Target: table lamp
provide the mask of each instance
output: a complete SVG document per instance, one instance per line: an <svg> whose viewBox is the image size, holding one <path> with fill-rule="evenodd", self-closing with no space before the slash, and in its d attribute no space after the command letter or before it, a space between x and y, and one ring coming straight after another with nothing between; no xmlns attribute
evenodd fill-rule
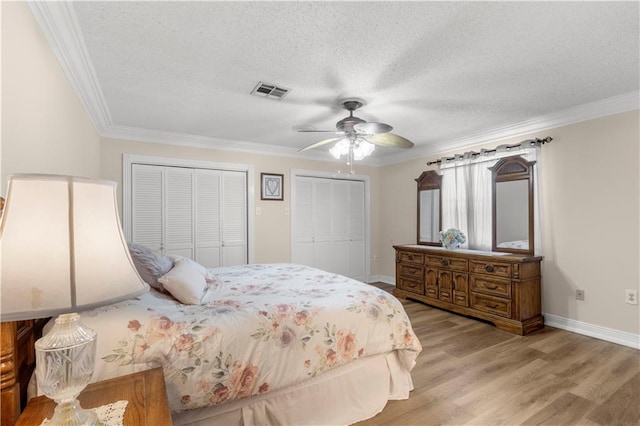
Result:
<svg viewBox="0 0 640 426"><path fill-rule="evenodd" d="M36 377L40 391L58 403L49 425L86 425L97 424L97 418L92 411L82 409L76 398L90 381L94 370L96 347L96 333L82 324L76 312L122 301L143 293L149 288L139 276L130 257L118 215L115 182L59 175L22 174L9 177L7 197L0 224L0 295L1 301L0 318L2 322L58 316L51 331L36 342Z"/></svg>

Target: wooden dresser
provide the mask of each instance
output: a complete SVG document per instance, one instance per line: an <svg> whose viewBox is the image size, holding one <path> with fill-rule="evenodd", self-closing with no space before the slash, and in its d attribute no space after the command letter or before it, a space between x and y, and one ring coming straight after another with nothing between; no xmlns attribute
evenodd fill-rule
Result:
<svg viewBox="0 0 640 426"><path fill-rule="evenodd" d="M450 250L439 247L418 245L396 245L396 288L393 294L400 298L411 298L433 306L494 323L497 327L517 334L524 335L545 327L541 311L541 257L527 256L468 250Z"/></svg>

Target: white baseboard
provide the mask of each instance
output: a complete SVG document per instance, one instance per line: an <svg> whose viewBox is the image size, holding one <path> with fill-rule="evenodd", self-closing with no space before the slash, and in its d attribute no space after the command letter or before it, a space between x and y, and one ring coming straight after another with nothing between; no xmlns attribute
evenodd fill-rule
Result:
<svg viewBox="0 0 640 426"><path fill-rule="evenodd" d="M545 325L588 336L630 347L636 349L640 349L640 335L591 324L550 314L543 313Z"/></svg>
<svg viewBox="0 0 640 426"><path fill-rule="evenodd" d="M370 284L371 283L376 282L381 282L395 286L395 279L396 278L383 275L371 275L369 279Z"/></svg>

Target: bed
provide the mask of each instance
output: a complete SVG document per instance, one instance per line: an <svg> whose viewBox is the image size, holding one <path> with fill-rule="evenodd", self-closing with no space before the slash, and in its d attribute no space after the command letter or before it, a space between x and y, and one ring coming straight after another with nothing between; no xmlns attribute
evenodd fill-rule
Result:
<svg viewBox="0 0 640 426"><path fill-rule="evenodd" d="M498 243L497 246L498 248L513 249L524 250L528 250L529 248L529 240L517 240L513 241L507 241Z"/></svg>
<svg viewBox="0 0 640 426"><path fill-rule="evenodd" d="M245 424L350 424L373 416L383 409L389 399L407 399L412 386L410 373L422 348L399 301L381 289L338 275L296 264L260 264L207 269L188 259L177 258L171 270L161 278L150 292L134 299L81 313L83 322L99 333L94 382L159 366L163 367L174 425Z"/></svg>

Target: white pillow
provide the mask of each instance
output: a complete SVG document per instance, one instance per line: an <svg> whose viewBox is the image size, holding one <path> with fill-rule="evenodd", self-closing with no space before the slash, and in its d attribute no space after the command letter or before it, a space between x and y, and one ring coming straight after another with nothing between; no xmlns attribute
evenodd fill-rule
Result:
<svg viewBox="0 0 640 426"><path fill-rule="evenodd" d="M206 275L207 277L207 269L203 266L192 260L187 258L180 258L175 261L175 266L167 273L160 278L158 280L172 296L182 303L187 304L200 304L202 299L206 292L207 288Z"/></svg>

